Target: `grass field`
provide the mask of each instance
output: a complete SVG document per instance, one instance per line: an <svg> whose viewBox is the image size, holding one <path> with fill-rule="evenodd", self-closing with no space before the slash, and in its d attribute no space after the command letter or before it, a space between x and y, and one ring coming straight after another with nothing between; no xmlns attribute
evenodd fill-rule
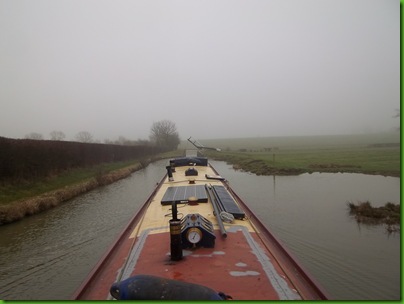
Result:
<svg viewBox="0 0 404 304"><path fill-rule="evenodd" d="M351 172L392 176L400 176L400 135L398 131L394 133L333 136L274 137L260 138L221 139L207 140L199 140L204 146L221 148L223 152L205 152L209 157L229 162L238 168L258 174L267 175L284 175L299 174L305 172ZM182 148L191 148L191 144L183 142Z"/></svg>
<svg viewBox="0 0 404 304"><path fill-rule="evenodd" d="M400 144L400 132L392 132L390 133L366 134L347 135L297 136L271 137L232 138L230 139L198 139L199 142L208 147L214 147L221 148L223 151L244 149L257 151L266 148L293 149L313 149L322 148L361 147L377 144L387 144L391 143ZM179 148L184 149L194 147L187 141L185 140L181 143Z"/></svg>

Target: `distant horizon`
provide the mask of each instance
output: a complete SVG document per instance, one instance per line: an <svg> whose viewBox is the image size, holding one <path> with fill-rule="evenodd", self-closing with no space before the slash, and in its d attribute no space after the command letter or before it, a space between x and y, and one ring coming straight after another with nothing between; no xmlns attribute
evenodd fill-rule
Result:
<svg viewBox="0 0 404 304"><path fill-rule="evenodd" d="M258 136L238 137L234 137L212 138L202 138L199 140L211 140L232 139L237 139L256 138L275 138L296 137L322 137L343 136L359 136L364 135L362 136L371 135L375 135L392 134L390 135L397 134L400 138L400 131L396 131L392 130L390 131L370 132L356 133L326 134L316 134L294 135L278 135Z"/></svg>
<svg viewBox="0 0 404 304"><path fill-rule="evenodd" d="M299 137L329 137L348 136L385 135L389 134L392 135L397 135L401 139L401 131L387 130L388 131L370 132L355 133L335 134L314 134L292 135L270 135L254 136L232 137L203 138L197 138L191 135L182 137L179 133L180 140L186 142L189 137L191 137L199 141L202 140L220 140L235 139L233 140L242 139L247 139L270 138L276 138ZM119 137L117 138L106 138L101 140L96 137L91 143L104 143L105 140L111 141L118 141ZM149 140L149 138L129 138L123 137L130 141L136 141ZM0 137L4 138L13 139L29 139L31 138L19 137L11 137L0 135ZM76 142L75 138L65 138L59 141L69 141ZM53 140L44 136L42 139L32 139L35 140Z"/></svg>

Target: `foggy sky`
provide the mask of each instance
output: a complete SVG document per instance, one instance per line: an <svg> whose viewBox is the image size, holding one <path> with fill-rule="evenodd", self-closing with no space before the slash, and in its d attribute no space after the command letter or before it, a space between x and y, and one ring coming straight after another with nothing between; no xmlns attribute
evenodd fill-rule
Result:
<svg viewBox="0 0 404 304"><path fill-rule="evenodd" d="M0 0L0 136L20 138L31 132L41 133L46 139L53 130L63 131L70 140L80 131L89 131L97 140L114 139L123 136L129 139L147 139L153 122L165 119L174 121L181 138L213 138L300 135L322 135L388 131L399 126L399 120L392 118L400 107L400 6L398 0L172 0L34 0Z"/></svg>

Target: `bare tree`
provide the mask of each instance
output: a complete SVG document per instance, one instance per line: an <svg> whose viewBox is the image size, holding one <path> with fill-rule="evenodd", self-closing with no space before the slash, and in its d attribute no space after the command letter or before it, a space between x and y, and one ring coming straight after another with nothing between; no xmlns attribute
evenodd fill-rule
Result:
<svg viewBox="0 0 404 304"><path fill-rule="evenodd" d="M396 113L393 117L394 118L399 118L399 120L401 115L400 110L401 109L395 109ZM400 127L398 127L397 126L396 131L400 131Z"/></svg>
<svg viewBox="0 0 404 304"><path fill-rule="evenodd" d="M33 132L30 133L26 135L25 136L26 139L41 140L43 140L43 135L39 133Z"/></svg>
<svg viewBox="0 0 404 304"><path fill-rule="evenodd" d="M400 109L395 109L396 113L393 117L394 118L400 118Z"/></svg>
<svg viewBox="0 0 404 304"><path fill-rule="evenodd" d="M148 140L143 139L139 139L136 141L136 145L148 146L150 145L150 141Z"/></svg>
<svg viewBox="0 0 404 304"><path fill-rule="evenodd" d="M58 131L54 130L55 131L50 132L50 136L51 140L54 140L59 141L64 140L66 136L65 135L62 131Z"/></svg>
<svg viewBox="0 0 404 304"><path fill-rule="evenodd" d="M150 141L156 144L156 145L165 149L173 150L177 149L180 142L179 136L176 127L175 123L169 120L163 120L156 122L154 122L151 128Z"/></svg>
<svg viewBox="0 0 404 304"><path fill-rule="evenodd" d="M130 141L123 136L119 136L119 137L115 142L115 144L122 145L129 145L130 143Z"/></svg>
<svg viewBox="0 0 404 304"><path fill-rule="evenodd" d="M75 137L75 139L79 142L85 143L89 143L93 142L93 137L89 132L85 131L80 131L82 132L77 133Z"/></svg>
<svg viewBox="0 0 404 304"><path fill-rule="evenodd" d="M132 146L137 145L137 142L133 140L127 139L127 138L123 136L119 136L118 139L114 140L106 139L104 141L105 144L110 144L121 145Z"/></svg>

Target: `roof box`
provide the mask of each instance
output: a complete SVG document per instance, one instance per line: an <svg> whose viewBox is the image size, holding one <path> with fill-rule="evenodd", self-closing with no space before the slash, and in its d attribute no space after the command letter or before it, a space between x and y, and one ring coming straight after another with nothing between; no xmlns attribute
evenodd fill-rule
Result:
<svg viewBox="0 0 404 304"><path fill-rule="evenodd" d="M205 157L180 157L182 158L177 158L170 160L170 165L173 166L177 167L184 166L207 166L208 164L208 159Z"/></svg>

